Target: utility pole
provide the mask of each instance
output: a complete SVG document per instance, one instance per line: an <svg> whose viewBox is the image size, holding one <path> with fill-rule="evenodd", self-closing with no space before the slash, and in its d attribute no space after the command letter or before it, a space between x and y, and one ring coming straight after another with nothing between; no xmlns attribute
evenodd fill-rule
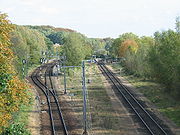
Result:
<svg viewBox="0 0 180 135"><path fill-rule="evenodd" d="M82 85L83 91L83 116L84 128L83 135L88 135L87 128L87 123L86 110L87 112L86 107L86 86L85 71L85 64L83 60L82 62L82 83L83 87Z"/></svg>
<svg viewBox="0 0 180 135"><path fill-rule="evenodd" d="M43 62L43 58L40 58L40 63L42 67ZM40 70L41 72L41 68L40 66Z"/></svg>
<svg viewBox="0 0 180 135"><path fill-rule="evenodd" d="M64 89L64 94L67 94L66 79L66 68L64 68ZM65 64L66 58L64 54L63 62L63 66L65 67Z"/></svg>
<svg viewBox="0 0 180 135"><path fill-rule="evenodd" d="M66 81L66 69L64 67L64 94L67 94Z"/></svg>
<svg viewBox="0 0 180 135"><path fill-rule="evenodd" d="M65 89L64 94L66 94L66 74L65 69L68 68L82 67L82 82L83 96L83 122L84 128L83 126L84 132L83 130L83 135L88 135L87 128L87 118L86 114L87 110L86 103L86 97L87 99L86 94L87 96L86 91L86 83L85 68L85 61L82 61L82 65L80 66L65 66L65 62L63 62L63 66L62 66L64 69L64 91Z"/></svg>

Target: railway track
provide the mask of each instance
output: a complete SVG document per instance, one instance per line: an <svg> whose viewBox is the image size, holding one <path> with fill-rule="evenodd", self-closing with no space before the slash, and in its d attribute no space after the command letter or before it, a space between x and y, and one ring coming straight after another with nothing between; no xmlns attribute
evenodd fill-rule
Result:
<svg viewBox="0 0 180 135"><path fill-rule="evenodd" d="M48 107L49 114L51 126L51 129L52 135L56 135L61 134L68 135L68 133L66 125L64 120L63 117L61 110L60 103L59 105L58 97L55 90L53 86L52 78L51 77L53 72L53 68L56 64L54 61L53 63L47 64L42 67L41 70L38 68L32 73L31 78L34 83L44 94L45 95ZM40 78L40 71L44 69L45 70L44 83L43 82Z"/></svg>
<svg viewBox="0 0 180 135"><path fill-rule="evenodd" d="M128 106L132 109L134 113L139 119L144 126L148 133L152 135L168 135L167 131L159 124L158 123L148 112L134 96L130 92L127 87L124 86L121 82L119 78L114 75L112 71L107 68L104 63L98 63L98 66L101 71L107 76L121 95Z"/></svg>

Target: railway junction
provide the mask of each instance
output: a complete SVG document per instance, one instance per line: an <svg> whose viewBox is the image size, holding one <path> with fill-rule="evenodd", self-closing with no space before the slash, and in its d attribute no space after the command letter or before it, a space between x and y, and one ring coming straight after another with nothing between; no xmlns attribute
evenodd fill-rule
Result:
<svg viewBox="0 0 180 135"><path fill-rule="evenodd" d="M40 103L40 134L47 135L55 135L88 134L100 135L103 134L113 134L122 135L120 134L132 135L136 134L141 135L147 134L154 135L172 135L176 133L167 124L165 120L150 109L151 106L147 106L147 104L139 98L138 94L130 88L124 84L123 80L119 79L117 75L102 62L96 61L87 63L84 71L85 76L82 76L81 66L77 72L72 69L67 71L74 74L69 78L68 75L65 79L65 73L57 60L55 60L48 63L44 64L33 71L30 78L30 82L34 85L36 90L37 90L39 103ZM70 67L73 68L79 68L77 67Z"/></svg>

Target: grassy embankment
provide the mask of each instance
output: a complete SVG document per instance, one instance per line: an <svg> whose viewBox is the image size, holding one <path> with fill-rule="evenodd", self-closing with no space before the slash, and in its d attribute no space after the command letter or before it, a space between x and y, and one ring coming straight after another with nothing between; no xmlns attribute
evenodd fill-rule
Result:
<svg viewBox="0 0 180 135"><path fill-rule="evenodd" d="M25 128L28 124L29 109L30 111L32 107L32 105L28 106L23 106L25 105L21 106L20 110L17 112L13 114L13 123L11 123L9 127L5 129L3 133L1 134L4 135L14 135L12 134L17 135L21 134L24 135L30 135L30 131L26 128Z"/></svg>
<svg viewBox="0 0 180 135"><path fill-rule="evenodd" d="M117 70L121 69L121 73L120 73L122 77L123 77L127 80L134 86L139 89L139 91L145 95L151 102L157 106L158 110L159 111L161 112L175 123L176 123L177 126L180 126L180 102L178 101L169 94L164 92L165 88L161 85L155 82L156 81L149 80L145 80L141 78L131 75L124 71L122 66L118 64L113 64L113 69Z"/></svg>

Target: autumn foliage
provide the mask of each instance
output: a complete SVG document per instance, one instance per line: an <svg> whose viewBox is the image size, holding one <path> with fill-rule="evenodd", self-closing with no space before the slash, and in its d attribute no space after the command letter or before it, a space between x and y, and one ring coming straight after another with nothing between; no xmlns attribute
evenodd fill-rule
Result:
<svg viewBox="0 0 180 135"><path fill-rule="evenodd" d="M7 15L5 14L0 13L0 133L2 132L3 128L8 126L12 121L13 117L13 113L18 111L21 105L30 103L29 102L29 97L27 93L27 87L25 83L18 79L17 74L12 65L13 58L14 56L12 51L10 48L11 45L10 40L10 35L9 35L13 30L13 26L7 18Z"/></svg>
<svg viewBox="0 0 180 135"><path fill-rule="evenodd" d="M136 52L138 48L138 43L137 45L136 41L132 40L128 40L130 39L126 40L123 42L122 43L119 48L119 56L121 57L125 57L126 52L128 51L132 52Z"/></svg>

